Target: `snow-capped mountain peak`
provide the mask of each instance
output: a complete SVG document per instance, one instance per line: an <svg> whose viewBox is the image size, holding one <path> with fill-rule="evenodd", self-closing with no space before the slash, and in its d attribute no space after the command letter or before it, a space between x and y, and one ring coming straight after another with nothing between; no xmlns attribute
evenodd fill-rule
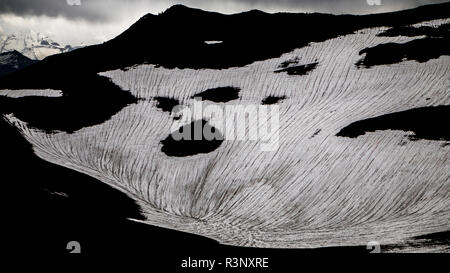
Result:
<svg viewBox="0 0 450 273"><path fill-rule="evenodd" d="M39 32L30 31L16 33L8 35L0 35L0 53L10 52L15 50L27 57L31 59L37 60L41 60L48 56L61 53L67 52L76 48L69 45L62 45L54 41L47 36Z"/></svg>

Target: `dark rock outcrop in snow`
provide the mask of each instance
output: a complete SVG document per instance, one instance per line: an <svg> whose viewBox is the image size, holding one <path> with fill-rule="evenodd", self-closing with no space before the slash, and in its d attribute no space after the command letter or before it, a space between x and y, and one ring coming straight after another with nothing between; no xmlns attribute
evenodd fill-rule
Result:
<svg viewBox="0 0 450 273"><path fill-rule="evenodd" d="M450 128L445 120L446 118L450 117L450 106L438 106L436 107L430 107L418 108L396 113L388 114L381 116L355 122L342 129L336 136L339 136L355 138L368 132L373 132L379 130L401 130L406 132L411 131L415 134L409 138L412 139L445 140L450 140Z"/></svg>
<svg viewBox="0 0 450 273"><path fill-rule="evenodd" d="M218 129L210 125L207 121L203 120L198 120L186 125L181 127L177 132L173 133L163 140L161 142L163 146L162 148L162 152L169 156L178 157L183 157L206 153L210 153L220 147L220 146L224 140L224 138L221 133ZM218 136L217 139L213 139L209 140L205 138L203 134L204 130L207 130L212 133ZM188 138L179 139L173 135L177 134L186 135L187 132ZM196 129L200 134L199 139L196 139Z"/></svg>
<svg viewBox="0 0 450 273"><path fill-rule="evenodd" d="M181 105L179 104L181 103L177 100L172 98L162 97L156 97L153 99L157 101L157 107L162 110L162 111L171 113L175 106Z"/></svg>
<svg viewBox="0 0 450 273"><path fill-rule="evenodd" d="M262 104L265 105L269 105L276 104L281 101L286 99L286 96L276 97L278 96L269 96L264 99L263 98Z"/></svg>
<svg viewBox="0 0 450 273"><path fill-rule="evenodd" d="M283 69L277 70L276 69L275 73L280 73L285 72L289 75L305 75L316 68L318 64L319 63L310 63L312 64L308 64L296 66L291 66Z"/></svg>
<svg viewBox="0 0 450 273"><path fill-rule="evenodd" d="M218 103L228 102L239 98L239 94L240 88L234 87L217 87L219 88L214 88L206 90L200 93L194 95L192 98L200 98L203 100L207 100Z"/></svg>
<svg viewBox="0 0 450 273"><path fill-rule="evenodd" d="M448 36L445 38L428 38L418 39L408 42L400 44L401 43L391 43L381 44L374 47L363 49L359 54L366 54L365 57L355 64L359 67L371 68L372 66L398 63L409 60L414 60L422 63L439 57L445 55L450 56L450 37Z"/></svg>

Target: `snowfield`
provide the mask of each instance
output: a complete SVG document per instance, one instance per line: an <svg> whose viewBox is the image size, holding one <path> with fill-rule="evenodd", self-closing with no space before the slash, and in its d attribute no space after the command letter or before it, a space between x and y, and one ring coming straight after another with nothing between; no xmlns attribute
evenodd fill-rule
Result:
<svg viewBox="0 0 450 273"><path fill-rule="evenodd" d="M141 99L139 103L128 106L101 125L87 127L70 134L64 132L48 133L34 129L11 115L6 116L32 145L36 154L42 159L89 175L127 194L139 204L146 218L145 223L205 236L229 245L280 248L314 248L336 246L362 246L373 240L383 245L405 243L413 237L450 230L450 146L444 141L408 140L408 132L388 130L372 132L356 138L336 137L341 129L356 121L415 108L450 104L450 56L444 56L422 63L406 61L390 65L380 65L369 68L359 68L355 65L363 56L358 54L362 49L390 42L405 43L418 37L377 37L388 28L372 28L298 49L277 58L256 62L246 66L219 70L167 69L153 65L138 65L125 70L108 71L101 73L123 89ZM259 105L268 96L287 97L280 102L280 148L273 152L261 152L259 141L226 141L216 150L211 153L179 158L166 156L161 150L161 141L170 134L173 116L155 107L154 96L173 98L188 106L193 104L192 96L205 90L225 86L240 87L239 99L217 105L224 106L228 104ZM274 73L282 63L299 57L299 65L318 63L317 67L305 75L289 75L285 73ZM440 25L450 20L436 20L422 25Z"/></svg>
<svg viewBox="0 0 450 273"><path fill-rule="evenodd" d="M53 97L62 97L63 95L62 91L58 90L46 89L48 90L37 89L39 90L0 90L0 96L3 96L11 98L19 98L32 96Z"/></svg>

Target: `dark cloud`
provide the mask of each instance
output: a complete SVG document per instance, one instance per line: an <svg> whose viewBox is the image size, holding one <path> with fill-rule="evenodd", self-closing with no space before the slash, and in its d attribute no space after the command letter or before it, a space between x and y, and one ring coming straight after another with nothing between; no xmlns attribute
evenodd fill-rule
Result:
<svg viewBox="0 0 450 273"><path fill-rule="evenodd" d="M386 11L414 7L426 4L435 3L446 2L446 0L380 0L382 5L376 7L368 5L368 0L178 0L65 0L0 0L0 14L11 13L22 16L33 15L44 15L52 17L61 16L70 19L84 19L90 21L107 21L114 20L117 14L129 11L145 13L150 12L152 7L168 7L176 3L222 12L242 10L256 8L283 11L311 11L337 13L368 13L380 11ZM81 5L68 5L77 1L81 1Z"/></svg>
<svg viewBox="0 0 450 273"><path fill-rule="evenodd" d="M115 1L103 0L79 0L82 5L69 5L78 2L73 0L0 0L0 13L11 13L24 16L31 15L38 15L36 16L44 15L52 17L60 16L72 19L83 19L97 21L102 21L106 20L110 17L109 12L114 12L114 10L108 10L108 4L114 4L122 1L119 0ZM121 2L127 2L126 0Z"/></svg>

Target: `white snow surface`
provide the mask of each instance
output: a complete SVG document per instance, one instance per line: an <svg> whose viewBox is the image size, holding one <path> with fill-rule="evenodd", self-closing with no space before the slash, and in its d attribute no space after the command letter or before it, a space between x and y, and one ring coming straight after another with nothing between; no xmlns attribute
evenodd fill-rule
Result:
<svg viewBox="0 0 450 273"><path fill-rule="evenodd" d="M211 45L216 44L220 44L224 42L222 41L213 40L211 41L205 41L206 44Z"/></svg>
<svg viewBox="0 0 450 273"><path fill-rule="evenodd" d="M357 53L364 48L388 42L406 42L415 38L401 37L376 37L387 28L374 28L307 46L276 58L253 63L244 67L219 70L167 69L150 65L139 65L126 71L118 70L100 73L143 101L127 107L102 124L83 129L71 134L61 132L50 134L34 129L12 116L5 117L17 126L42 159L85 173L127 194L139 204L146 218L145 223L206 236L225 244L244 246L280 248L309 248L364 245L373 240L382 244L402 244L412 237L450 230L450 145L444 146L442 141L409 141L402 131L376 131L353 139L334 136L343 128L355 121L414 108L450 104L450 57L444 56L422 64L411 61L359 70L354 64L362 57ZM280 148L274 152L262 152L258 141L225 141L215 152L182 158L169 157L162 153L160 141L169 135L172 122L171 116L155 107L154 96L173 97L188 105L192 104L191 96L207 89L231 85L241 88L240 99L227 104L259 104L267 96L287 96L280 104ZM280 63L299 56L301 64L319 62L317 68L304 76L290 76L284 73L274 73Z"/></svg>
<svg viewBox="0 0 450 273"><path fill-rule="evenodd" d="M421 22L411 25L412 27L416 27L416 28L424 26L433 27L435 28L440 26L441 25L450 23L450 19L437 19L429 21Z"/></svg>
<svg viewBox="0 0 450 273"><path fill-rule="evenodd" d="M61 90L45 89L46 90L40 89L27 89L15 90L3 89L5 90L0 90L0 96L10 97L11 98L19 98L33 96L54 97L62 97L63 93Z"/></svg>

